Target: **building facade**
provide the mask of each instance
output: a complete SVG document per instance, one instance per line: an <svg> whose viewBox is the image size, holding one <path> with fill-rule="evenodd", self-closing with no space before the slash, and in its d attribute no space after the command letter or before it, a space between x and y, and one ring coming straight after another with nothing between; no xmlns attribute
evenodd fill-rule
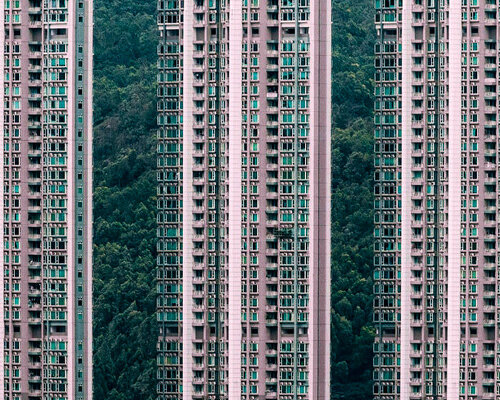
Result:
<svg viewBox="0 0 500 400"><path fill-rule="evenodd" d="M462 400L497 399L500 395L499 321L498 192L498 41L500 32L498 19L499 5L496 0L412 0L408 1L376 0L377 42L375 48L376 83L375 94L375 194L374 321L377 331L374 347L374 399L435 399Z"/></svg>
<svg viewBox="0 0 500 400"><path fill-rule="evenodd" d="M158 23L160 38L158 49L158 319L158 399L329 399L330 259L330 7L329 1L291 0L159 0Z"/></svg>
<svg viewBox="0 0 500 400"><path fill-rule="evenodd" d="M0 398L7 400L92 400L92 249L92 0L7 0L0 3L5 28L0 32L0 40L4 51L2 59L3 113L2 125L3 197L1 217L3 222L3 271L0 278L4 304L4 324L0 324L0 338L5 347L0 354Z"/></svg>

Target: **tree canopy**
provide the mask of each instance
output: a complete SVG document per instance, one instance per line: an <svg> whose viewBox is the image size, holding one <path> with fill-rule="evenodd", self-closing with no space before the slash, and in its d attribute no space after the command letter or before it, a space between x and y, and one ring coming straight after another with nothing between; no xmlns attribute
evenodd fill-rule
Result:
<svg viewBox="0 0 500 400"><path fill-rule="evenodd" d="M94 137L94 363L94 391L96 400L153 400L156 396L156 342L157 336L155 308L156 185L155 158L156 94L155 88L156 72L156 2L152 0L97 0L95 4Z"/></svg>
<svg viewBox="0 0 500 400"><path fill-rule="evenodd" d="M372 125L373 105L373 81L374 69L373 60L374 32L373 21L374 15L372 2L368 0L333 0L332 73L333 132L332 141L332 363L332 399L367 400L372 398L372 346L374 334L372 323L372 282L371 275L373 255L373 155L373 129Z"/></svg>

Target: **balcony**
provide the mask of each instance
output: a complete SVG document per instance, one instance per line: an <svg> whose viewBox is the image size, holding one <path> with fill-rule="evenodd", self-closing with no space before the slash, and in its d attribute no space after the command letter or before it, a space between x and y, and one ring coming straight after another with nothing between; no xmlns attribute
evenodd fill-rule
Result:
<svg viewBox="0 0 500 400"><path fill-rule="evenodd" d="M29 23L29 27L32 28L41 28L43 25L41 20L30 20Z"/></svg>
<svg viewBox="0 0 500 400"><path fill-rule="evenodd" d="M269 227L277 227L279 224L280 223L276 220L267 220L266 222L266 226Z"/></svg>
<svg viewBox="0 0 500 400"><path fill-rule="evenodd" d="M28 350L28 354L31 355L41 355L42 353L42 349L37 347L29 347Z"/></svg>
<svg viewBox="0 0 500 400"><path fill-rule="evenodd" d="M41 377L40 375L30 374L28 380L30 383L34 383L41 382Z"/></svg>
<svg viewBox="0 0 500 400"><path fill-rule="evenodd" d="M42 9L41 6L35 7L37 6L32 6L28 8L28 13L34 15L40 14L42 13Z"/></svg>
<svg viewBox="0 0 500 400"><path fill-rule="evenodd" d="M275 391L268 391L266 390L265 398L268 399L276 399L277 397L277 392Z"/></svg>

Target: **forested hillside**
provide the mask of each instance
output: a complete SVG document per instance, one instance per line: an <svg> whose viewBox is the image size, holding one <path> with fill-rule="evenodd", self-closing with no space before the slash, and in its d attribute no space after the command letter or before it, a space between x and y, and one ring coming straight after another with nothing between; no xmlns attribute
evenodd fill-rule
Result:
<svg viewBox="0 0 500 400"><path fill-rule="evenodd" d="M333 0L333 115L334 123L332 159L332 303L333 307L332 324L332 399L368 400L372 398L371 378L373 329L371 321L372 303L372 282L371 277L373 224L372 209L372 164L372 108L373 60L372 56L374 36L373 27L373 5L371 0Z"/></svg>
<svg viewBox="0 0 500 400"><path fill-rule="evenodd" d="M94 370L95 400L152 400L155 396L155 266L155 81L156 43L155 0L95 0L95 131L94 154L95 180L94 212L95 218L94 305L95 365ZM374 330L371 325L372 199L372 71L373 25L371 0L333 0L333 79L334 123L332 191L333 301L334 306L332 351L333 399L366 400L371 399L371 345Z"/></svg>
<svg viewBox="0 0 500 400"><path fill-rule="evenodd" d="M155 87L156 37L155 0L95 0L95 113L94 172L95 180L94 213L95 224L94 297L94 382L95 400L152 400L155 396L156 331L155 320L155 192Z"/></svg>

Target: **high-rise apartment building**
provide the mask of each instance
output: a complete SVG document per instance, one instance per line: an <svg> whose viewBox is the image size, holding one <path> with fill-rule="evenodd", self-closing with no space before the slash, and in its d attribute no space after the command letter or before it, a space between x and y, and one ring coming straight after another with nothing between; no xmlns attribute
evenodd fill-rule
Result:
<svg viewBox="0 0 500 400"><path fill-rule="evenodd" d="M4 0L0 5L5 27L0 31L0 40L4 52L1 59L2 73L2 163L3 200L1 204L3 267L0 284L4 308L4 323L0 325L0 340L4 347L0 355L0 399L9 400L92 400L92 337L91 308L92 272L91 265L92 175L92 0Z"/></svg>
<svg viewBox="0 0 500 400"><path fill-rule="evenodd" d="M498 116L498 81L499 5L497 0L376 0L376 21L377 35L376 52L375 163L375 286L374 321L377 331L374 347L374 399L421 399L474 400L497 399L500 395L500 331L498 228L499 203Z"/></svg>
<svg viewBox="0 0 500 400"><path fill-rule="evenodd" d="M158 5L159 46L158 97L158 399L329 399L330 227L330 42L330 2L321 0L159 0Z"/></svg>

